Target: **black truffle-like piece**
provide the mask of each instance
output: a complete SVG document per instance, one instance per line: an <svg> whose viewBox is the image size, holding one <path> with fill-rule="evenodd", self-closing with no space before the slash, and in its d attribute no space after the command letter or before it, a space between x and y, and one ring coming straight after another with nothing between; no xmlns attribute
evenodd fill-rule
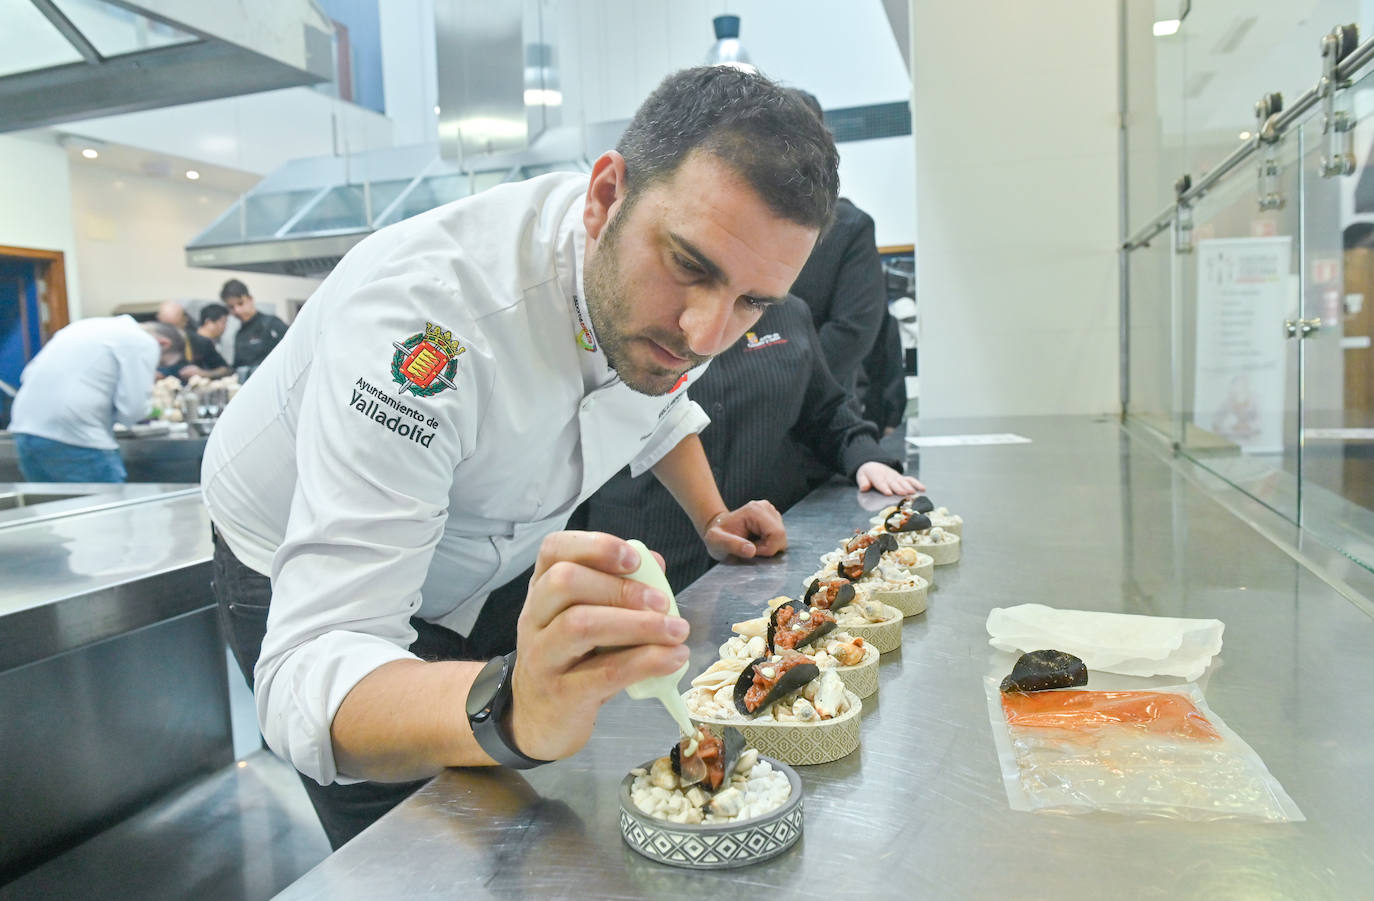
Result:
<svg viewBox="0 0 1374 901"><path fill-rule="evenodd" d="M1030 692L1051 689L1076 687L1086 685L1088 680L1086 666L1080 658L1059 650L1038 650L1025 653L1016 662L1011 673L1002 682L999 689L1003 692Z"/></svg>

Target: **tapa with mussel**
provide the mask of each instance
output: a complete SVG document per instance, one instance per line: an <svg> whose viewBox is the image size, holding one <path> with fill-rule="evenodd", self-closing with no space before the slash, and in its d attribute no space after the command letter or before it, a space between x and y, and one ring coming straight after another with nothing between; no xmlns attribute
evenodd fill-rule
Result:
<svg viewBox="0 0 1374 901"><path fill-rule="evenodd" d="M729 777L745 748L745 738L739 730L733 727L726 727L719 738L707 729L699 728L694 736L684 739L672 747L669 756L672 772L678 776L681 787L685 789L693 785L700 785L713 794L729 783Z"/></svg>
<svg viewBox="0 0 1374 901"><path fill-rule="evenodd" d="M836 629L836 620L831 611L820 607L813 608L799 600L791 600L772 609L769 617L766 640L769 653L777 653L783 650L794 650L807 645Z"/></svg>
<svg viewBox="0 0 1374 901"><path fill-rule="evenodd" d="M820 669L811 657L797 653L790 653L783 655L763 656L751 661L741 673L734 688L733 699L736 709L746 717L755 717L777 700L800 689L813 679L820 677Z"/></svg>

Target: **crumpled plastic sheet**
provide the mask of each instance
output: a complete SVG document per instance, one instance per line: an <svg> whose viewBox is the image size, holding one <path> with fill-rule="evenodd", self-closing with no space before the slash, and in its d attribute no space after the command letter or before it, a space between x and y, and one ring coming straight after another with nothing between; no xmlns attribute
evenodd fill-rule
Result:
<svg viewBox="0 0 1374 901"><path fill-rule="evenodd" d="M1254 750L1209 709L1198 686L1190 684L1132 692L1073 689L1003 696L996 677L985 678L989 712L1009 803L1013 810L1079 814L1094 811L1173 818L1193 821L1236 820L1279 823L1306 819Z"/></svg>

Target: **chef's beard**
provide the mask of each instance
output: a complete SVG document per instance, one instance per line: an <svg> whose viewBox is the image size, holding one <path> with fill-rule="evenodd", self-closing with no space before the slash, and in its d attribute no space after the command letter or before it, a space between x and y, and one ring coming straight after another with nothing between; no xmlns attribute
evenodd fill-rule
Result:
<svg viewBox="0 0 1374 901"><path fill-rule="evenodd" d="M588 310L597 338L610 366L627 386L636 392L657 397L673 390L683 373L706 362L710 358L690 352L680 335L666 335L652 329L636 334L629 334L622 327L629 320L633 303L621 275L618 258L620 226L628 217L631 208L627 202L606 225L596 249L584 266L584 286ZM685 369L666 369L650 359L638 363L632 353L635 339L650 339L678 356L691 361Z"/></svg>

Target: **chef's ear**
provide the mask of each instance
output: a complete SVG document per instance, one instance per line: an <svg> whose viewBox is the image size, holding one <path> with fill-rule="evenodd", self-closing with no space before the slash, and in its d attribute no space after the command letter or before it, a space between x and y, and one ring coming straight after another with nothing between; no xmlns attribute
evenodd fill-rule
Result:
<svg viewBox="0 0 1374 901"><path fill-rule="evenodd" d="M606 225L622 204L627 192L626 171L624 157L612 149L602 154L594 163L584 209L584 224L588 237L592 240L598 240Z"/></svg>

